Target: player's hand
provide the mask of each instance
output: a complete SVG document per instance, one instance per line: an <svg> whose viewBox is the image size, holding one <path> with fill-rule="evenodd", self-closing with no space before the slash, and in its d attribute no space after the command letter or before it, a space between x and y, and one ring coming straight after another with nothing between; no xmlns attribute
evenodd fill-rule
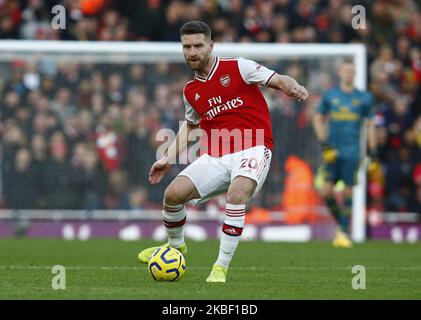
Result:
<svg viewBox="0 0 421 320"><path fill-rule="evenodd" d="M295 98L300 102L307 99L308 95L308 93L307 89L303 86L302 86L297 83L295 83L290 90L289 94L288 95Z"/></svg>
<svg viewBox="0 0 421 320"><path fill-rule="evenodd" d="M336 148L325 142L323 143L322 144L322 153L323 161L326 163L331 163L335 162L338 156L338 152Z"/></svg>
<svg viewBox="0 0 421 320"><path fill-rule="evenodd" d="M149 180L152 185L156 184L160 182L170 167L170 164L167 158L164 157L153 164L150 170L149 176Z"/></svg>

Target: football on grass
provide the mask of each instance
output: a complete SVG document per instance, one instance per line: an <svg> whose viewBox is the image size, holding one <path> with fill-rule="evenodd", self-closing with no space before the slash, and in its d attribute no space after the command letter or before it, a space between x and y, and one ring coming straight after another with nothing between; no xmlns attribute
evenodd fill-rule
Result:
<svg viewBox="0 0 421 320"><path fill-rule="evenodd" d="M148 269L154 280L159 281L176 281L183 277L186 269L186 264L185 259L181 252L176 249L172 247L161 247L155 251L151 257L148 262Z"/></svg>

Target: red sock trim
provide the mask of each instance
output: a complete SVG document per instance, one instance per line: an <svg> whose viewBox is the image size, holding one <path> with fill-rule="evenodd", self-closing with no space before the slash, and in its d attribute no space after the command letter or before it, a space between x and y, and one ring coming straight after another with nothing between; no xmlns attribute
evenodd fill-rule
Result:
<svg viewBox="0 0 421 320"><path fill-rule="evenodd" d="M226 234L232 236L240 236L242 234L243 228L232 226L224 223L222 227L222 231Z"/></svg>
<svg viewBox="0 0 421 320"><path fill-rule="evenodd" d="M172 228L179 227L184 225L186 221L186 217L184 217L181 221L177 221L173 222L167 221L163 219L163 222L166 228Z"/></svg>

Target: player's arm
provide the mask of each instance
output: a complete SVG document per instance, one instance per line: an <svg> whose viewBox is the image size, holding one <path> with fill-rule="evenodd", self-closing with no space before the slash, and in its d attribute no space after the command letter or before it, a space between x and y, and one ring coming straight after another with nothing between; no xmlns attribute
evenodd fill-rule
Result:
<svg viewBox="0 0 421 320"><path fill-rule="evenodd" d="M319 112L316 112L314 117L313 118L313 125L317 139L322 143L326 143L327 139L328 121L327 116Z"/></svg>
<svg viewBox="0 0 421 320"><path fill-rule="evenodd" d="M366 119L367 136L368 150L368 172L369 176L377 175L381 173L381 164L378 155L377 146L378 148L377 142L376 127L374 117L373 103L374 105L373 96L368 92L366 98L366 102L364 105L363 114Z"/></svg>
<svg viewBox="0 0 421 320"><path fill-rule="evenodd" d="M303 101L308 97L308 93L306 87L302 86L293 78L289 76L285 75L281 75L276 73L269 81L267 85L270 88L276 89L282 91L287 95L295 98L299 101Z"/></svg>
<svg viewBox="0 0 421 320"><path fill-rule="evenodd" d="M188 145L188 137L191 131L197 128L199 124L192 124L185 120L182 124L177 135L175 139L165 153L163 159L171 163L175 163L175 162L179 155L183 153L187 149Z"/></svg>
<svg viewBox="0 0 421 320"><path fill-rule="evenodd" d="M320 141L322 149L322 156L325 163L331 163L335 161L338 155L338 151L332 146L327 142L328 122L328 116L320 112L316 112L315 116L313 118L313 125L316 135L317 139Z"/></svg>
<svg viewBox="0 0 421 320"><path fill-rule="evenodd" d="M376 129L375 124L373 119L368 119L367 122L367 131L368 145L369 153L372 154L376 154L377 152L377 146Z"/></svg>
<svg viewBox="0 0 421 320"><path fill-rule="evenodd" d="M368 166L367 168L369 177L373 177L373 176L381 174L382 170L381 168L381 164L378 156L377 147L376 129L375 124L373 119L368 119L367 122L367 128L368 150L368 154L369 158Z"/></svg>
<svg viewBox="0 0 421 320"><path fill-rule="evenodd" d="M191 131L197 128L198 124L189 123L188 120L184 121L179 130L175 139L167 150L164 154L164 156L153 164L150 170L149 176L149 180L151 184L156 184L160 182L164 176L166 172L170 169L172 163L174 163L180 154L186 150L188 146L188 137Z"/></svg>
<svg viewBox="0 0 421 320"><path fill-rule="evenodd" d="M299 102L300 101L304 100L308 97L308 93L305 87L299 85L297 81L291 77L285 75L281 75L274 71L251 60L240 58L238 59L240 73L244 81L249 84L258 84L266 86L283 92L289 96L297 98Z"/></svg>

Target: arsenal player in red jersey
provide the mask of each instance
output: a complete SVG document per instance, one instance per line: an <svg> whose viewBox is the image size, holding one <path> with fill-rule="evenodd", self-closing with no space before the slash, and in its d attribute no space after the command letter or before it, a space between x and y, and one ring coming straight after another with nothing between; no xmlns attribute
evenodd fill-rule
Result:
<svg viewBox="0 0 421 320"><path fill-rule="evenodd" d="M189 201L202 202L212 197L226 192L226 215L222 229L219 254L206 282L225 282L228 268L236 249L244 226L246 205L260 189L266 178L271 161L273 141L269 110L266 102L259 88L260 85L279 90L299 101L305 100L308 95L307 90L291 77L279 74L253 61L241 58L223 58L214 55L210 27L201 21L192 21L183 25L180 31L182 47L186 63L195 72L194 79L185 85L183 95L185 106L185 120L178 133L176 139L168 149L164 157L154 163L149 174L149 179L152 184L159 183L179 154L187 150L189 134L200 127L202 134L200 144L201 156L180 173L165 190L163 204L163 222L166 228L169 240L166 245L179 249L184 255L188 252L184 239L184 225L186 221L186 210L184 205ZM157 247L152 247L139 252L139 261L146 263Z"/></svg>

